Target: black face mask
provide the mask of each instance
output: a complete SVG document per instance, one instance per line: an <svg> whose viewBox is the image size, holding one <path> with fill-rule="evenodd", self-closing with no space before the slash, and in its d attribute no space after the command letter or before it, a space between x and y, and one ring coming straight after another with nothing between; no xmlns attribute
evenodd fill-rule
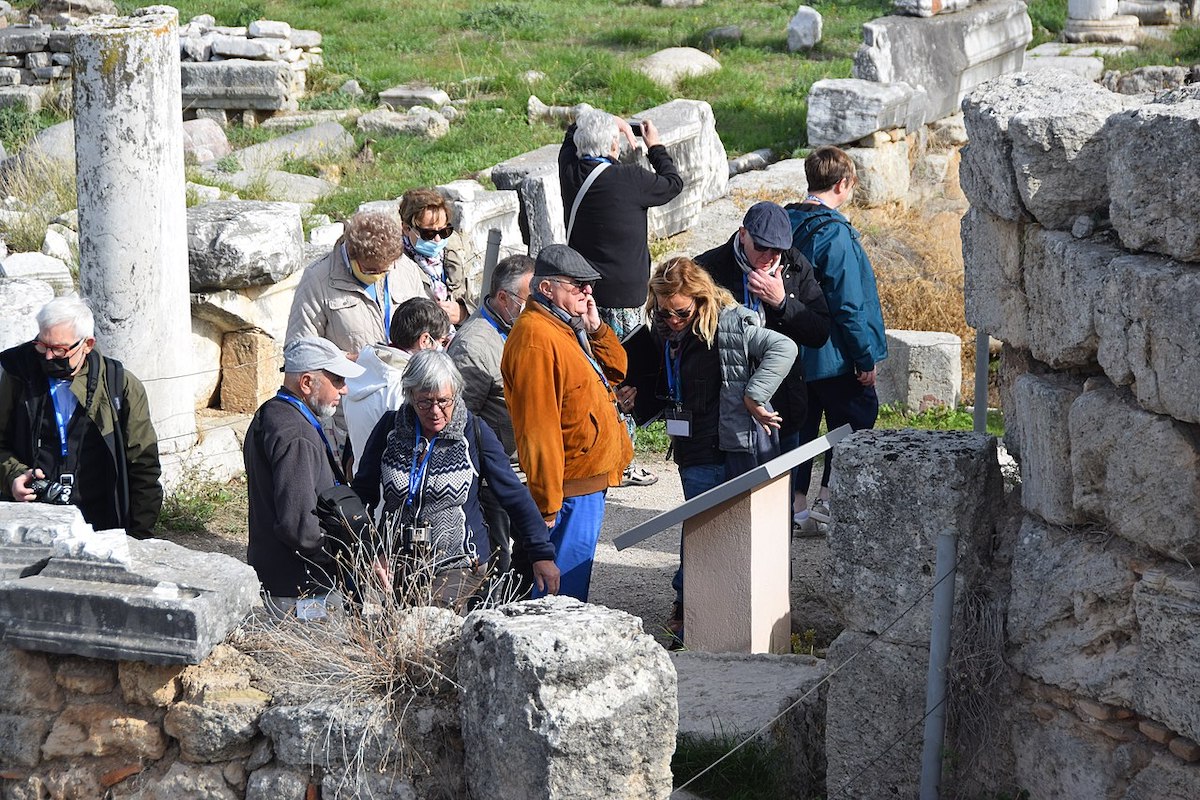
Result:
<svg viewBox="0 0 1200 800"><path fill-rule="evenodd" d="M49 378L63 380L71 378L74 370L70 363L70 356L59 358L41 359L40 363L44 372Z"/></svg>

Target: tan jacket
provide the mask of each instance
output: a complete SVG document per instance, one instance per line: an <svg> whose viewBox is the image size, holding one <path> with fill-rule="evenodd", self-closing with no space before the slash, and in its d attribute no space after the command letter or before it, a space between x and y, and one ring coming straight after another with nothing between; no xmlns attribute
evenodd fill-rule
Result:
<svg viewBox="0 0 1200 800"><path fill-rule="evenodd" d="M306 336L318 336L326 338L345 351L355 353L369 345L387 342L389 338L381 308L352 274L346 261L340 240L330 254L307 267L299 282L289 315L285 343ZM404 300L425 295L418 267L403 257L394 264L386 280L392 314ZM385 283L381 281L376 287L381 291Z"/></svg>
<svg viewBox="0 0 1200 800"><path fill-rule="evenodd" d="M539 304L531 301L518 317L505 344L501 364L506 399L512 419L520 465L528 477L529 490L546 520L552 520L562 507L563 498L583 495L620 485L623 471L634 455L626 427L619 421L614 393L598 375L581 348L574 332ZM594 355L612 386L624 379L628 357L612 329L603 322L597 332L589 337Z"/></svg>

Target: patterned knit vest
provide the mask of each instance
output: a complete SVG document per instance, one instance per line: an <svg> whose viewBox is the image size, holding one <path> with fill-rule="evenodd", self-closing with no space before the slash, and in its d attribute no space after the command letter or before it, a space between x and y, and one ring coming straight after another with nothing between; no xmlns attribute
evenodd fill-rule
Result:
<svg viewBox="0 0 1200 800"><path fill-rule="evenodd" d="M408 403L403 404L396 415L394 429L389 433L381 464L381 478L386 529L395 532L394 542L399 543L401 526L429 526L434 568L440 570L472 566L478 558L467 525L465 507L470 489L478 474L470 458L468 438L464 435L467 417L465 405L457 400L450 422L434 439L432 453L411 502L408 504L409 481L414 462L419 467L431 442L423 436L417 438L417 422L414 410Z"/></svg>

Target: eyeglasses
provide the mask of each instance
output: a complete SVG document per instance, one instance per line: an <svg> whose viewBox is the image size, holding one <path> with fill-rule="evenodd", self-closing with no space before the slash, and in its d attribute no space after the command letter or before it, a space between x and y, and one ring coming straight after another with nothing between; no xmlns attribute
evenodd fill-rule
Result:
<svg viewBox="0 0 1200 800"><path fill-rule="evenodd" d="M451 397L449 398L428 398L415 401L413 405L420 411L430 411L435 407L444 412L450 409L455 402L455 398Z"/></svg>
<svg viewBox="0 0 1200 800"><path fill-rule="evenodd" d="M665 320L674 317L681 320L686 320L693 314L695 307L695 300L691 305L684 309L679 309L655 308L654 313L660 319Z"/></svg>
<svg viewBox="0 0 1200 800"><path fill-rule="evenodd" d="M562 285L569 286L580 292L593 288L596 281L582 281L573 279L552 277L548 279Z"/></svg>
<svg viewBox="0 0 1200 800"><path fill-rule="evenodd" d="M452 224L448 224L441 228L430 229L421 227L416 225L411 226L419 235L422 239L431 240L440 236L443 240L446 239L454 233L455 229Z"/></svg>
<svg viewBox="0 0 1200 800"><path fill-rule="evenodd" d="M49 353L56 358L61 358L67 356L74 351L84 342L86 337L83 337L73 344L68 346L56 345L51 345L43 342L37 339L33 340L33 344L36 351L40 354L44 355Z"/></svg>

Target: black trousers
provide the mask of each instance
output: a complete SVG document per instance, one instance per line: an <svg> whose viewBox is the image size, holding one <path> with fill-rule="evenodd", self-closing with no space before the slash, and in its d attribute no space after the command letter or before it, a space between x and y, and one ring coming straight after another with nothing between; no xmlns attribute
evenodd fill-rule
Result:
<svg viewBox="0 0 1200 800"><path fill-rule="evenodd" d="M824 415L829 431L848 423L854 431L873 428L878 416L879 406L878 396L874 387L865 387L859 384L855 375L849 374L826 379L807 382L808 396L808 408L807 415L799 431L799 443L807 442L817 438L822 416ZM811 483L812 460L798 466L795 471L795 491L807 494ZM821 487L828 487L832 462L832 452L826 452Z"/></svg>

